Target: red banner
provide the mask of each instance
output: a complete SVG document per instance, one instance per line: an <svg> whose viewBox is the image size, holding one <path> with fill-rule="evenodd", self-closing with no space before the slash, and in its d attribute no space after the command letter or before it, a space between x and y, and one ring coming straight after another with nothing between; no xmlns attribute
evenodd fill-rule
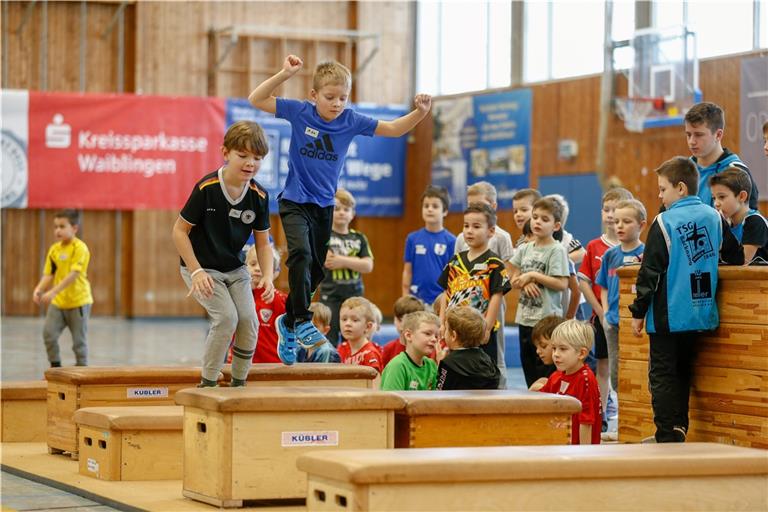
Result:
<svg viewBox="0 0 768 512"><path fill-rule="evenodd" d="M221 146L225 128L224 101L214 98L48 93L29 92L28 200L27 206L31 208L136 209L179 209L184 203L196 181L222 164Z"/></svg>

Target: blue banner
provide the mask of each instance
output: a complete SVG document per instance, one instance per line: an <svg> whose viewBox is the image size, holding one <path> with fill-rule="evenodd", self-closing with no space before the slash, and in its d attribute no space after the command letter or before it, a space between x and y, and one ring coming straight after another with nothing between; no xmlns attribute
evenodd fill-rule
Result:
<svg viewBox="0 0 768 512"><path fill-rule="evenodd" d="M348 189L354 196L357 202L356 211L357 216L401 216L403 212L404 183L407 136L397 138L373 137L356 137L350 146L338 186ZM270 211L277 212L277 196L283 189L288 172L288 159L291 131L289 123L252 107L246 99L228 98L226 105L226 126L241 120L249 120L259 123L268 137L270 152L262 163L256 179L270 194ZM401 116L408 112L405 107L381 106L366 104L350 105L359 113L381 120L390 120Z"/></svg>
<svg viewBox="0 0 768 512"><path fill-rule="evenodd" d="M516 191L529 186L532 95L531 89L519 89L506 92L435 100L433 104L433 145L432 184L446 186L452 198L451 211L461 211L465 207L467 186L480 181L488 181L496 187L498 194L498 210L512 209L512 197Z"/></svg>

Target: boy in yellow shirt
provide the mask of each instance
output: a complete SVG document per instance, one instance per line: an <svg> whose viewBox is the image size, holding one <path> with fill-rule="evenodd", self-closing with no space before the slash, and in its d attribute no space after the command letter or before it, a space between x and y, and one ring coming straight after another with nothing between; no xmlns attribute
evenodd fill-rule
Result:
<svg viewBox="0 0 768 512"><path fill-rule="evenodd" d="M61 367L58 339L65 326L70 329L77 366L87 366L87 324L93 300L90 283L87 278L87 271L90 258L90 253L85 243L76 236L80 225L79 214L76 210L67 209L56 212L54 219L54 233L57 240L50 248L47 254L42 278L33 291L33 300L35 304L48 306L43 333L47 354L51 367Z"/></svg>

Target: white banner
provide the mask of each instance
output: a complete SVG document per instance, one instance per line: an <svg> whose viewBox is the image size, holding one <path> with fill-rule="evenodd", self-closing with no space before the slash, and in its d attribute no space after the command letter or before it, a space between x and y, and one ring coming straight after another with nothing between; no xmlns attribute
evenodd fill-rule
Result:
<svg viewBox="0 0 768 512"><path fill-rule="evenodd" d="M2 155L0 159L2 163L2 188L0 192L0 207L23 208L27 206L28 188L28 114L29 96L27 90L0 90L0 106L1 110L0 125Z"/></svg>

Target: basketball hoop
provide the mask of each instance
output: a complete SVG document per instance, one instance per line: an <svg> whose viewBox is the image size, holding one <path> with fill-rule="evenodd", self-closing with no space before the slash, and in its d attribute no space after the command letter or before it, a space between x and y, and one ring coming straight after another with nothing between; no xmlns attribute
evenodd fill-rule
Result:
<svg viewBox="0 0 768 512"><path fill-rule="evenodd" d="M627 130L633 132L643 132L645 121L654 109L664 111L664 99L660 98L626 97L616 97L615 102L618 116L623 120Z"/></svg>

